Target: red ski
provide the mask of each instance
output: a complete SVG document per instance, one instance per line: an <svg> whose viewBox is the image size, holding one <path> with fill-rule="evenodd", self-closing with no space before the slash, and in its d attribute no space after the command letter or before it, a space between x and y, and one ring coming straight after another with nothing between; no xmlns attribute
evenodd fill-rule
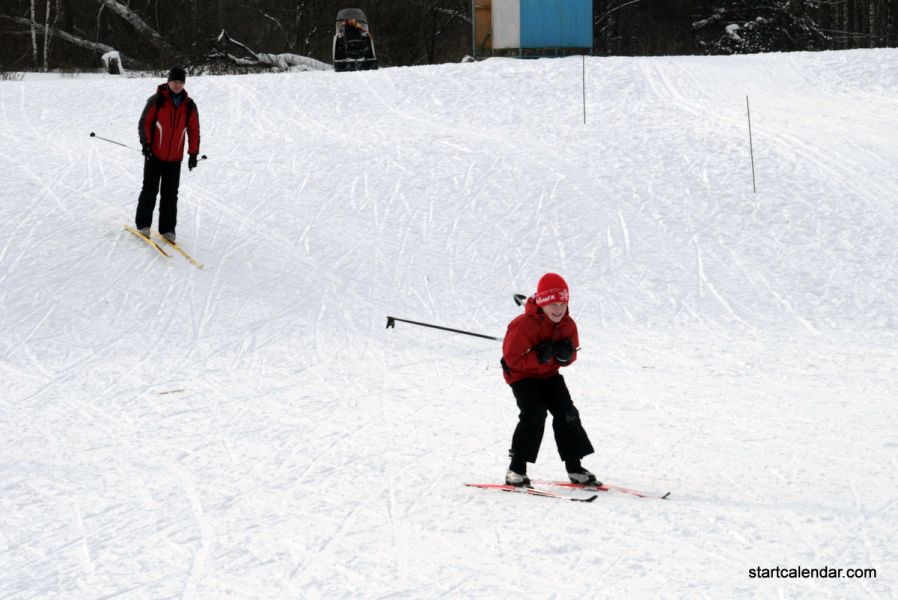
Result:
<svg viewBox="0 0 898 600"><path fill-rule="evenodd" d="M572 483L568 481L539 481L535 480L531 483L538 485L550 486L587 491L593 491L614 492L631 495L642 498L662 499L666 499L670 496L671 492L660 495L649 493L618 486L605 484L600 485Z"/></svg>
<svg viewBox="0 0 898 600"><path fill-rule="evenodd" d="M522 493L537 496L557 499L578 502L592 502L598 497L597 493L588 497L576 497L558 493L543 489L523 486L514 486L506 484L478 483L464 483L465 486L504 491L514 493Z"/></svg>

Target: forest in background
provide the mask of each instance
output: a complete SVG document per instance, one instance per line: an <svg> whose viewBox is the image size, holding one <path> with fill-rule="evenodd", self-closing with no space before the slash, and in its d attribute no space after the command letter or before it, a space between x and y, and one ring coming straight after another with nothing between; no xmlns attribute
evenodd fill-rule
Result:
<svg viewBox="0 0 898 600"><path fill-rule="evenodd" d="M472 54L471 0L380 0L374 1L296 0L5 0L0 9L0 70L93 70L101 67L100 56L116 50L128 69L163 69L179 63L195 71L238 72L242 70L278 68L273 62L259 59L261 54L306 57L330 64L336 14L342 7L359 7L367 14L381 66L406 66L459 61ZM823 50L896 46L895 16L898 11L898 0L595 0L594 5L594 43L591 54L643 56L679 54L728 54L778 51Z"/></svg>

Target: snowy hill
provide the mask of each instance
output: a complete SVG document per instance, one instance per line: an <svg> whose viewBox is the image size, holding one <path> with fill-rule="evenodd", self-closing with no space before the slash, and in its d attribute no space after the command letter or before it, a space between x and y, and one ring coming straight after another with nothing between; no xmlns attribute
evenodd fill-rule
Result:
<svg viewBox="0 0 898 600"><path fill-rule="evenodd" d="M30 75L0 84L0 315L4 334L0 340L0 598L466 598L721 597L894 598L898 583L898 417L898 204L897 51L870 51L730 57L588 58L584 126L581 59L513 60L339 74L328 72L188 79L187 90L198 103L206 161L181 179L178 240L206 266L200 271L178 256L165 260L121 228L132 223L143 168L139 153L87 137L90 132L137 147L136 119L158 80ZM569 283L583 351L565 377L597 452L583 462L606 482L673 495L665 502L605 494L589 505L465 488L464 481L501 481L518 409L500 373L498 343L401 324L385 330L387 314L499 336L518 311L511 293L530 293L544 271L561 272ZM876 568L877 578L751 579L749 568ZM549 427L532 478L563 477ZM753 194L745 95L750 96L757 191Z"/></svg>

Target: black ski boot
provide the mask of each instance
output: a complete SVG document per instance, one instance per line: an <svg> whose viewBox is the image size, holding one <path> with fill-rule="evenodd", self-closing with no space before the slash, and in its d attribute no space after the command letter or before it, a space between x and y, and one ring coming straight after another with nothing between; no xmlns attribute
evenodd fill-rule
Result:
<svg viewBox="0 0 898 600"><path fill-rule="evenodd" d="M580 460L566 461L566 468L569 479L572 483L586 485L600 486L603 484L597 480L594 474L589 471L580 464Z"/></svg>
<svg viewBox="0 0 898 600"><path fill-rule="evenodd" d="M517 487L529 487L531 482L526 473L519 473L513 470L509 469L506 474L505 480L505 484Z"/></svg>

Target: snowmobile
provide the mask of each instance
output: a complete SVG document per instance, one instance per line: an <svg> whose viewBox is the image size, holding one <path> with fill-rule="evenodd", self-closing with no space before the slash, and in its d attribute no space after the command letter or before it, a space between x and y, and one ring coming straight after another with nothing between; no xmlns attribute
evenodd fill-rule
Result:
<svg viewBox="0 0 898 600"><path fill-rule="evenodd" d="M367 18L361 9L349 8L338 11L335 35L333 41L333 52L334 70L338 72L347 71L378 69L378 65L374 47L373 38L368 28Z"/></svg>

